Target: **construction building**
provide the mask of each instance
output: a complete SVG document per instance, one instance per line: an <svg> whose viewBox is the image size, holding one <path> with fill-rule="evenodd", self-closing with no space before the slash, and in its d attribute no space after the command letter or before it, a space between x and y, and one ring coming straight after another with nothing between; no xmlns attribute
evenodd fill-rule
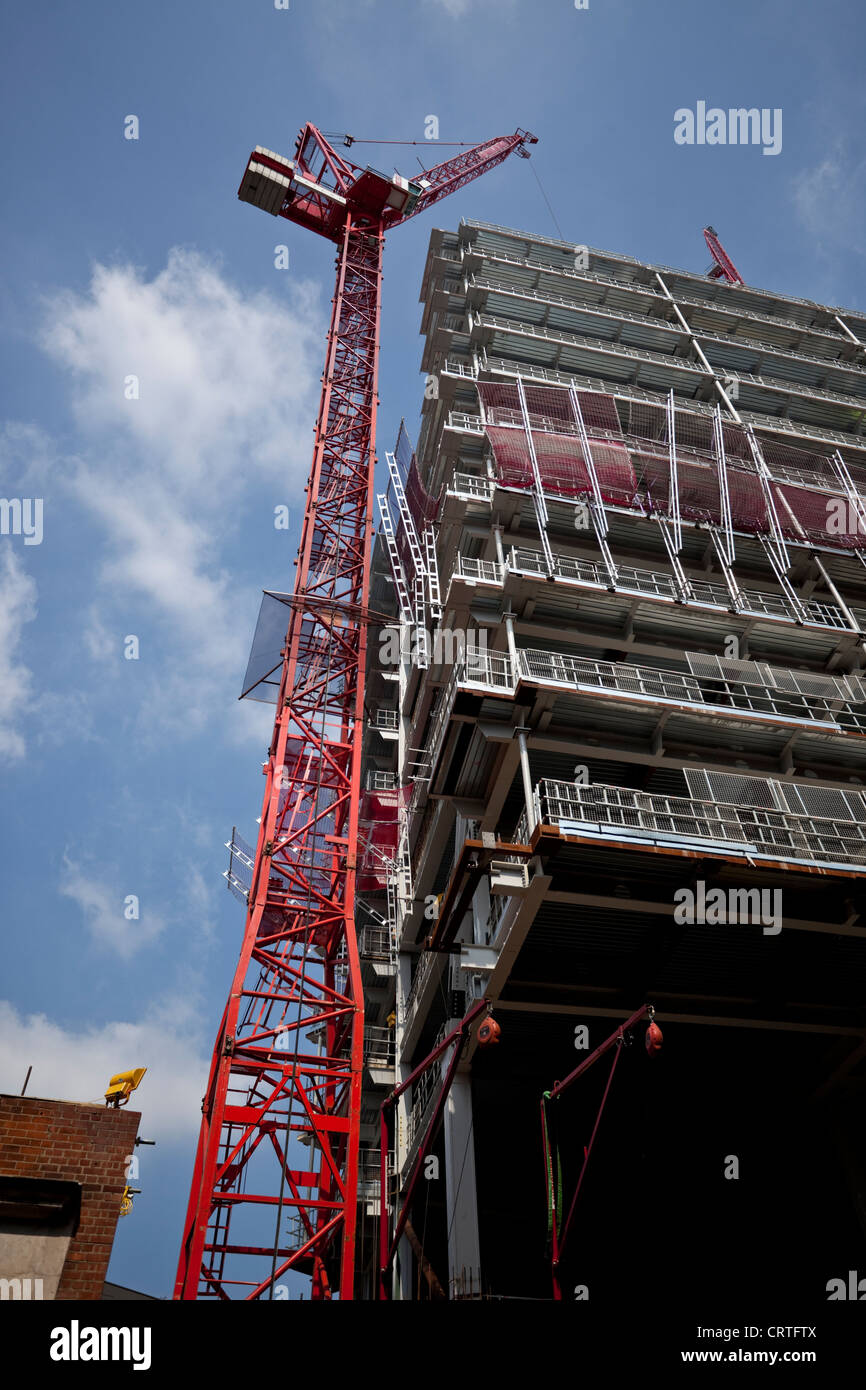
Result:
<svg viewBox="0 0 866 1390"><path fill-rule="evenodd" d="M727 1293L824 1299L827 1281L865 1264L866 1144L860 1116L866 1067L866 679L862 676L866 607L866 316L747 286L726 275L680 271L475 221L432 233L422 286L424 417L416 447L401 429L382 496L370 608L394 617L368 645L363 867L358 884L358 925L366 1008L356 1296L374 1297L381 1268L379 1183L381 1105L484 996L502 1032L495 1047L464 1039L436 1137L430 1134L454 1042L398 1098L386 1169L391 1230L420 1155L426 1155L385 1282L395 1298L551 1298L550 1207L569 1208L587 1147L593 1146L559 1271L563 1296L610 1306L651 1286L671 1298L699 1289L709 1310ZM541 1098L646 1002L666 1036L660 1055L620 1038L615 1079L602 1062L555 1102L559 1173L542 1156Z"/></svg>
<svg viewBox="0 0 866 1390"><path fill-rule="evenodd" d="M119 1217L132 1207L129 1176L138 1141L139 1112L104 1105L0 1094L0 1300L73 1301L148 1297L105 1282Z"/></svg>

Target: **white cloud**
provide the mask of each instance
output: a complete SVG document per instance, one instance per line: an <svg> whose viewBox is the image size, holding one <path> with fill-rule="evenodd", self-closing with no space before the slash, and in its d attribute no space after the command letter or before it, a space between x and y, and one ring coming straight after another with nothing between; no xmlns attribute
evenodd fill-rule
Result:
<svg viewBox="0 0 866 1390"><path fill-rule="evenodd" d="M228 282L216 265L194 251L171 250L166 267L149 282L134 266L95 266L88 294L61 293L48 303L43 340L46 350L76 379L74 409L85 432L110 431L115 445L105 463L108 477L138 471L125 469L115 431L146 454L157 476L170 480L184 499L216 513L224 502L221 487L237 493L248 483L251 468L285 482L299 466L308 467L312 424L307 407L316 393L324 344L324 325L310 284L295 286L287 297L260 292L246 296ZM125 399L125 381L138 378L139 399ZM303 444L295 439L298 417L302 422Z"/></svg>
<svg viewBox="0 0 866 1390"><path fill-rule="evenodd" d="M163 917L149 909L146 894L139 894L135 909L141 916L127 919L125 915L127 900L134 892L128 884L121 884L118 880L111 884L88 875L80 866L64 855L64 871L58 888L61 894L72 899L81 909L89 933L96 945L109 951L126 961L161 934L166 924Z"/></svg>
<svg viewBox="0 0 866 1390"><path fill-rule="evenodd" d="M198 1130L201 1100L206 1084L209 1061L205 1040L197 1035L189 999L177 998L151 1009L140 1022L112 1021L97 1027L63 1027L41 1014L23 1015L9 1002L0 1000L0 1092L19 1094L29 1065L34 1067L27 1095L101 1104L111 1074L146 1065L147 1074L129 1102L129 1108L142 1111L141 1135L161 1143L189 1141Z"/></svg>
<svg viewBox="0 0 866 1390"><path fill-rule="evenodd" d="M95 603L88 611L88 622L83 633L84 643L91 657L96 661L108 663L112 658L116 659L121 649L123 634L110 631Z"/></svg>
<svg viewBox="0 0 866 1390"><path fill-rule="evenodd" d="M18 725L32 702L32 675L28 668L17 659L17 650L20 645L23 627L36 616L36 585L32 578L26 574L12 548L13 540L4 536L0 542L0 758L14 760L24 756L25 746Z"/></svg>
<svg viewBox="0 0 866 1390"><path fill-rule="evenodd" d="M866 160L854 158L840 142L832 152L814 166L800 172L793 180L793 201L798 218L808 234L813 238L816 250L824 254L837 253L839 249L862 253L862 226L866 210Z"/></svg>
<svg viewBox="0 0 866 1390"><path fill-rule="evenodd" d="M97 660L108 655L107 634L121 624L125 633L136 629L125 613L143 602L157 634L159 651L149 651L149 672L142 652L142 708L145 724L198 728L219 708L230 709L246 656L247 634L239 631L223 549L250 498L266 491L269 507L259 507L263 525L271 526L275 499L295 509L309 467L326 325L309 284L291 286L268 293L243 294L214 264L195 252L174 249L164 269L149 280L134 266L96 267L87 294L60 293L48 303L42 345L69 376L74 410L85 447L65 467L65 483L102 530L108 546L99 573L101 596L88 610L84 644ZM139 399L125 399L125 380L137 377Z"/></svg>

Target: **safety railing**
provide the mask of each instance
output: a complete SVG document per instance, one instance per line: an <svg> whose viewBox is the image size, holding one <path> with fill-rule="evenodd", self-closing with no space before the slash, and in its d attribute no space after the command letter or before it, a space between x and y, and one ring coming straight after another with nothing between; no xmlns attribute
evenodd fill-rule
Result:
<svg viewBox="0 0 866 1390"><path fill-rule="evenodd" d="M441 954L431 951L424 951L421 956L406 1000L404 1014L404 1028L408 1029L414 1019L421 998L433 972L435 966L442 966L443 958Z"/></svg>
<svg viewBox="0 0 866 1390"><path fill-rule="evenodd" d="M456 431L478 434L484 434L484 427L480 415L467 412L451 411L448 415L445 427Z"/></svg>
<svg viewBox="0 0 866 1390"><path fill-rule="evenodd" d="M602 353L700 375L704 369L693 359L677 358L665 353L635 347L618 340L571 332L566 330L481 312L476 320L481 327L513 336L531 337L540 340L571 345ZM823 388L813 387L795 380L778 377L768 377L737 370L737 381L784 396L807 396L811 399L862 409L864 404L863 398Z"/></svg>
<svg viewBox="0 0 866 1390"><path fill-rule="evenodd" d="M474 219L466 219L464 225L478 230L482 235L477 245L478 252L485 256L502 254L498 248L487 248L483 240L483 232L490 232L535 245L547 245L574 256L574 246L561 240L527 233ZM664 272L693 283L707 294L707 299L693 301L705 308L708 299L714 305L717 298L728 298L728 287L718 296L712 293L715 283L696 273L657 263L645 263L623 254L617 254L615 258L623 267L631 266L637 269ZM825 306L791 295L785 295L781 302L773 292L742 286L736 289L752 301L767 297L778 303L804 306L811 316L818 307L828 311L835 310L840 314L853 312L837 306ZM631 277L598 272L595 277L619 285L633 285L637 289L644 289L644 282L638 282ZM588 253L597 257L610 258L610 253L587 246ZM535 262L522 257L518 263L534 266ZM790 326L802 329L805 325L791 319ZM772 323L780 323L781 319L773 317L766 320ZM467 250L471 250L476 243L465 243ZM555 264L550 268L560 270ZM677 292L678 301L683 297ZM580 276L588 274L581 270ZM854 317L863 317L855 312Z"/></svg>
<svg viewBox="0 0 866 1390"><path fill-rule="evenodd" d="M458 684L464 686L482 686L489 689L513 693L515 686L513 666L510 656L506 653L490 651L485 648L477 648L467 645L466 657L455 669L455 676Z"/></svg>
<svg viewBox="0 0 866 1390"><path fill-rule="evenodd" d="M475 288L540 303L557 305L574 310L577 315L591 314L600 317L627 321L656 330L667 329L673 333L682 333L682 329L674 324L607 304L576 298L575 294L561 295L547 289L538 290L484 273L476 273L468 278L469 289ZM734 341L702 329L698 335L703 343L721 342L727 346L742 347L744 351L754 354L756 350L771 357L787 358L826 370L831 360L819 355L804 353L769 340L739 333ZM752 320L769 322L778 328L778 322L750 312L748 318L751 327ZM700 302L677 296L677 302L696 304ZM642 291L651 297L664 299L641 286ZM844 365L835 361L836 368L845 371ZM584 274L580 279L601 279ZM849 373L857 369L848 366ZM839 338L829 339L836 344Z"/></svg>
<svg viewBox="0 0 866 1390"><path fill-rule="evenodd" d="M397 952L393 933L389 925L366 925L361 931L358 938L358 946L361 959L387 965L396 968Z"/></svg>
<svg viewBox="0 0 866 1390"><path fill-rule="evenodd" d="M447 486L447 492L462 497L467 496L474 499L482 499L489 502L495 489L495 484L493 480L484 476L462 472L455 472Z"/></svg>
<svg viewBox="0 0 866 1390"><path fill-rule="evenodd" d="M463 688L476 686L513 695L519 680L541 684L552 684L574 690L606 690L651 701L665 700L708 709L765 716L811 724L818 723L834 729L866 733L866 716L844 686L823 694L789 688L766 681L738 678L738 673L724 670L701 675L627 663L617 663L547 650L523 648L517 652L516 667L509 653L468 647L465 660L457 665L451 682Z"/></svg>
<svg viewBox="0 0 866 1390"><path fill-rule="evenodd" d="M505 573L505 566L499 562L468 557L458 553L456 559L456 576L486 583L502 584Z"/></svg>
<svg viewBox="0 0 866 1390"><path fill-rule="evenodd" d="M818 722L837 727L841 711L857 730L866 729L866 718L848 709L843 699L789 691L757 682L733 679L727 674L710 677L623 663L616 663L534 649L523 649L518 652L518 670L523 679L578 688L604 689L654 700L661 699L696 705L702 705L807 722Z"/></svg>
<svg viewBox="0 0 866 1390"><path fill-rule="evenodd" d="M382 708L380 707L373 711L370 721L371 726L379 730L396 731L399 729L399 720L400 716L398 710Z"/></svg>
<svg viewBox="0 0 866 1390"><path fill-rule="evenodd" d="M683 599L672 574L625 565L616 565L616 591L637 592L669 599ZM796 621L797 616L784 594L741 587L736 609L745 614ZM604 588L611 588L610 575L602 564L587 559L554 555L554 578ZM808 623L840 630L851 630L844 614L838 606L819 601L803 599L802 604ZM512 547L506 557L506 567L514 573L535 575L546 578L548 572L543 551ZM734 607L732 597L725 584L689 578L693 601L731 611ZM859 624L866 620L866 609L859 614L854 611Z"/></svg>
<svg viewBox="0 0 866 1390"><path fill-rule="evenodd" d="M413 1085L411 1095L411 1105L407 1124L408 1142L410 1149L419 1133L423 1128L424 1122L435 1097L441 1088L443 1076L443 1058L427 1068ZM440 1043L445 1035L444 1023L439 1031L432 1050ZM445 1058L450 1057L451 1053L446 1051Z"/></svg>
<svg viewBox="0 0 866 1390"><path fill-rule="evenodd" d="M544 779L536 789L541 820L546 824L562 826L563 822L598 833L621 830L649 838L673 836L699 845L703 841L726 844L748 858L757 855L773 859L862 866L866 871L866 825L851 821L839 821L773 810L705 802L689 798L653 795L631 789L601 784L585 785Z"/></svg>
<svg viewBox="0 0 866 1390"><path fill-rule="evenodd" d="M382 791L394 790L398 784L397 774L391 771L372 770L367 773L366 786L367 790Z"/></svg>
<svg viewBox="0 0 866 1390"><path fill-rule="evenodd" d="M368 1149L360 1148L358 1158L358 1198L368 1201L372 1199L378 1202L380 1196L381 1148ZM394 1157L393 1152L389 1151L386 1156L387 1173L389 1178L393 1175L394 1167Z"/></svg>
<svg viewBox="0 0 866 1390"><path fill-rule="evenodd" d="M457 358L449 356L445 358L441 365L441 370L449 375L453 375L474 380L477 378L477 373L472 363L463 361Z"/></svg>
<svg viewBox="0 0 866 1390"><path fill-rule="evenodd" d="M378 1069L392 1068L395 1064L395 1037L394 1032L391 1028L374 1025L366 1025L364 1031L364 1059L368 1066Z"/></svg>

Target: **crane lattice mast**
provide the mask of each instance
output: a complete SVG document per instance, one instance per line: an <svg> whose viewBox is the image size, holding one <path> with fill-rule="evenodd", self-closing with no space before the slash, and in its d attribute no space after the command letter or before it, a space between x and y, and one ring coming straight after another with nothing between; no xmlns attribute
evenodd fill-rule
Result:
<svg viewBox="0 0 866 1390"><path fill-rule="evenodd" d="M213 1052L175 1289L175 1299L273 1298L277 1282L291 1270L310 1276L313 1298L353 1298L365 1007L354 921L371 552L382 260L385 233L500 163L514 152L526 157L535 137L523 130L476 145L411 180L355 165L338 154L315 126L302 128L292 161L258 146L249 159L238 197L330 239L337 247L337 273L295 584L280 661L276 716L265 771L266 783L241 953Z"/></svg>
<svg viewBox="0 0 866 1390"><path fill-rule="evenodd" d="M745 281L723 247L717 233L713 227L709 225L702 230L709 251L712 257L713 263L707 274L709 278L718 279L723 279L728 283L738 285L744 285Z"/></svg>

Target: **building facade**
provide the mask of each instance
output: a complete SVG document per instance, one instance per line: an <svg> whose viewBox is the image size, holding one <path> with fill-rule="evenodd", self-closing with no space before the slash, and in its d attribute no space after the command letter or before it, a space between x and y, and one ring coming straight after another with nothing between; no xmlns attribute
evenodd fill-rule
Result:
<svg viewBox="0 0 866 1390"><path fill-rule="evenodd" d="M858 1109L866 1068L866 676L866 316L474 221L432 233L422 287L425 390L418 446L401 430L382 496L372 608L394 616L370 644L364 823L368 839L357 914L368 998L358 1291L372 1297L377 1282L380 1104L484 997L502 1033L494 1047L464 1039L437 1133L427 1142L454 1043L398 1099L389 1158L389 1219L393 1229L423 1145L424 1157L386 1284L395 1298L551 1298L551 1221L563 1222L582 1181L558 1270L563 1297L611 1303L650 1269L661 1283L813 1293L866 1257L866 1156ZM649 1056L633 1028L600 1060L551 1106L556 1145L542 1148L542 1098L646 1003L666 1035L660 1056Z"/></svg>
<svg viewBox="0 0 866 1390"><path fill-rule="evenodd" d="M100 1301L137 1141L140 1113L101 1105L0 1094L0 1300Z"/></svg>

